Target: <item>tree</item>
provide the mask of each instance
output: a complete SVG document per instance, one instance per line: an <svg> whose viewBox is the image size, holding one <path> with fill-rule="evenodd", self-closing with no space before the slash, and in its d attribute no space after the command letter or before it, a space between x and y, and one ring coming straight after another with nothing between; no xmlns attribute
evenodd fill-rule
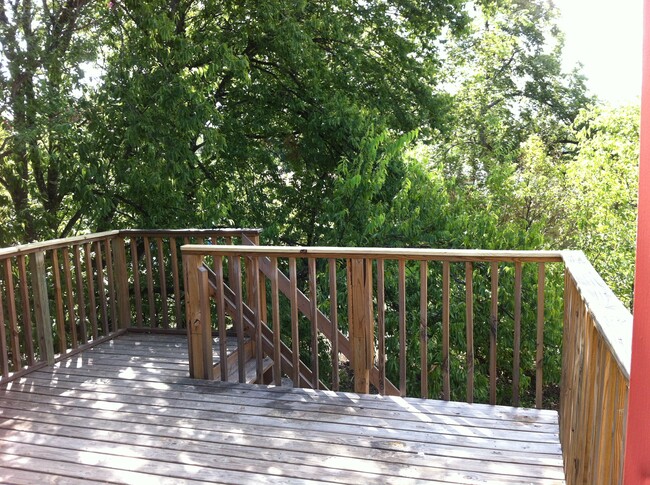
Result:
<svg viewBox="0 0 650 485"><path fill-rule="evenodd" d="M582 111L576 122L579 153L573 162L567 167L566 182L569 191L568 218L566 223L570 228L570 245L585 252L588 258L617 296L631 309L632 305L634 274L638 187L638 159L640 106L627 106L616 108L599 106Z"/></svg>
<svg viewBox="0 0 650 485"><path fill-rule="evenodd" d="M0 240L3 244L66 235L82 216L81 209L67 203L75 189L72 174L78 167L80 162L76 146L83 126L79 113L79 91L82 87L83 72L80 68L82 63L94 57L95 45L91 34L94 24L94 11L88 0L57 0L36 5L28 0L3 3L0 7L0 43L3 47L0 57L0 114L2 126L0 133L0 183L10 201L8 220L4 221Z"/></svg>
<svg viewBox="0 0 650 485"><path fill-rule="evenodd" d="M193 224L210 225L231 224L264 226L273 240L314 244L324 236L325 202L331 198L338 165L343 160L353 161L365 135L387 129L399 136L418 128L423 134L443 123L449 97L436 88L439 69L437 37L444 30L460 34L468 21L461 2L309 2L289 0L281 2L196 2L190 1L116 2L109 15L106 42L109 49L104 85L96 93L97 108L91 116L92 137L85 157L94 165L85 180L84 200L94 200L95 217L101 227L124 224L171 226Z"/></svg>

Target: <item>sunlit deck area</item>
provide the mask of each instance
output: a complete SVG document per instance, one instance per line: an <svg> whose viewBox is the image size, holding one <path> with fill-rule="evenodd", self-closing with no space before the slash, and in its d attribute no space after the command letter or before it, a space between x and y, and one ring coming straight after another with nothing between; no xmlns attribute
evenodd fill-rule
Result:
<svg viewBox="0 0 650 485"><path fill-rule="evenodd" d="M189 379L187 342L185 336L128 333L4 385L0 392L0 478L7 483L208 483L532 483L547 484L564 483L563 462L559 440L558 415L554 411L326 391Z"/></svg>

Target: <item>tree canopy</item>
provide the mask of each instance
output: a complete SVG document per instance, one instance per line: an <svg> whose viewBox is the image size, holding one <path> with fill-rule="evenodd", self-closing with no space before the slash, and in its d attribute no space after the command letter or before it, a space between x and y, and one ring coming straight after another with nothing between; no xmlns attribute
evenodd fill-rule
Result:
<svg viewBox="0 0 650 485"><path fill-rule="evenodd" d="M111 0L106 3L83 0L13 1L0 5L0 208L2 245L120 227L259 226L267 243L509 249L574 248L584 250L624 302L631 305L633 274L639 108L606 108L588 93L580 70L562 71L563 37L555 22L557 12L549 0L339 0L335 1Z"/></svg>

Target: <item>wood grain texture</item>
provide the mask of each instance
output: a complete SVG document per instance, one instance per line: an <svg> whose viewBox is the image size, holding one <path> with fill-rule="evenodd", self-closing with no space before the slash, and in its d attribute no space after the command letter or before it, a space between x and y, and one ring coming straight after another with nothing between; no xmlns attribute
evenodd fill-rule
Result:
<svg viewBox="0 0 650 485"><path fill-rule="evenodd" d="M332 324L333 334L331 342L332 376L332 391L339 391L339 353L338 336L339 332L338 325L338 303L337 280L337 260L332 258L328 260L329 278L330 312L330 320ZM380 391L383 395L383 387Z"/></svg>
<svg viewBox="0 0 650 485"><path fill-rule="evenodd" d="M513 397L512 402L513 406L519 406L520 400L520 362L521 340L522 286L522 264L518 262L515 266L514 303L514 325L513 348L513 376L512 391Z"/></svg>
<svg viewBox="0 0 650 485"><path fill-rule="evenodd" d="M54 363L54 350L53 345L52 322L50 317L49 300L46 277L45 258L43 252L36 252L31 255L30 260L30 268L31 272L35 320L38 339L39 361L45 361L51 365ZM3 331L0 336L3 344L7 341L4 340L4 322L0 322ZM3 351L3 356L6 355Z"/></svg>
<svg viewBox="0 0 650 485"><path fill-rule="evenodd" d="M55 366L41 370L0 389L0 445L4 451L0 460L0 477L4 482L37 479L39 483L56 483L60 475L69 478L66 483L84 480L137 484L149 482L162 483L384 483L391 484L508 483L564 484L556 413L541 411L407 398L386 397L195 380L166 368L164 361L188 359L184 337L140 334L126 334Z"/></svg>
<svg viewBox="0 0 650 485"><path fill-rule="evenodd" d="M539 263L538 268L537 312L537 324L536 347L536 408L542 409L543 391L543 364L544 342L545 307L545 267L544 263Z"/></svg>
<svg viewBox="0 0 650 485"><path fill-rule="evenodd" d="M489 391L489 401L492 405L496 404L497 363L497 343L498 321L498 280L499 276L498 269L498 263L494 262L490 264L491 296L491 304L489 328L490 328L490 346L489 369L490 390Z"/></svg>
<svg viewBox="0 0 650 485"><path fill-rule="evenodd" d="M58 349L57 348L59 354L64 354L67 349L67 345L64 313L63 304L63 297L60 274L60 267L58 259L58 250L54 249L51 253L51 260L54 282L53 281L56 318L57 337ZM101 252L98 255L98 275L100 274L101 268ZM103 293L104 292L100 291L100 298ZM104 286L99 286L102 291Z"/></svg>
<svg viewBox="0 0 650 485"><path fill-rule="evenodd" d="M473 303L474 299L473 288L473 264L470 262L465 262L465 269L466 303L466 363L467 371L466 394L466 402L473 403L474 381L474 341L473 337L474 329L474 318Z"/></svg>
<svg viewBox="0 0 650 485"><path fill-rule="evenodd" d="M420 378L421 384L420 393L420 397L424 398L428 398L428 266L426 261L420 261L420 323L419 327L420 333ZM444 358L444 349L443 351L443 360ZM444 365L443 372L444 374Z"/></svg>
<svg viewBox="0 0 650 485"><path fill-rule="evenodd" d="M562 381L560 398L561 420L560 436L563 447L567 484L593 483L612 484L621 483L625 440L624 436L629 380L621 363L621 357L614 354L610 340L595 320L592 305L597 309L602 308L602 302L590 299L595 295L589 285L595 283L598 288L598 280L583 277L592 273L580 264L565 267L565 307L563 337L563 356ZM577 269L575 275L571 269Z"/></svg>
<svg viewBox="0 0 650 485"><path fill-rule="evenodd" d="M228 246L190 245L181 248L185 253L202 254L214 254L247 256L263 254L267 256L286 257L311 257L344 259L349 258L359 258L403 260L426 260L462 262L466 261L509 262L523 261L532 262L562 262L561 252L555 251L523 251L430 249L394 248L325 247L317 247L313 246L305 247L255 246Z"/></svg>
<svg viewBox="0 0 650 485"><path fill-rule="evenodd" d="M406 396L407 390L407 386L406 375L407 377L406 366L407 337L406 328L406 291L405 260L399 260L398 265L398 276L399 324L399 361L400 375L399 386L400 394L402 397Z"/></svg>
<svg viewBox="0 0 650 485"><path fill-rule="evenodd" d="M85 263L87 275L86 281L89 300L89 314L91 326L90 333L92 339L97 339L99 334L98 329L97 310L96 297L94 279L95 281L92 259L92 244L87 242L84 246Z"/></svg>
<svg viewBox="0 0 650 485"><path fill-rule="evenodd" d="M101 305L102 325L103 335L109 335L108 314L107 296L104 282L104 278L102 249L102 245L100 241L97 241L95 246L97 265L97 277L99 296L100 294Z"/></svg>
<svg viewBox="0 0 650 485"><path fill-rule="evenodd" d="M153 328L158 326L156 315L156 306L153 281L153 270L151 250L149 237L145 236L143 239L145 254L145 264L147 288L149 315L149 326Z"/></svg>

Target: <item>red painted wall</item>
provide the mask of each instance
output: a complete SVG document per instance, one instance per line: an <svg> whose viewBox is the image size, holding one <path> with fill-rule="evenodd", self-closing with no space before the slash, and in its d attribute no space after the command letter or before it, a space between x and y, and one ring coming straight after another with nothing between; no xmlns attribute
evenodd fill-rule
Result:
<svg viewBox="0 0 650 485"><path fill-rule="evenodd" d="M631 373L627 423L624 476L624 485L632 485L650 483L650 0L644 0L644 31L641 124L639 188L637 247L634 299L634 316Z"/></svg>

